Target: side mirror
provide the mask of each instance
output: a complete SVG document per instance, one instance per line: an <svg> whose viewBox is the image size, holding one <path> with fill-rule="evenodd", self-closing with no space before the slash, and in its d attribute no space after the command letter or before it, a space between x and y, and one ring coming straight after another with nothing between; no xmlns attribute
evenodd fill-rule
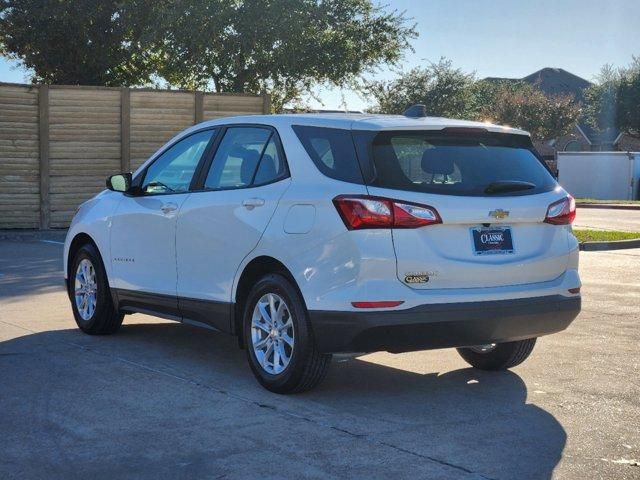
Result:
<svg viewBox="0 0 640 480"><path fill-rule="evenodd" d="M121 192L125 193L131 190L132 177L132 173L124 173L122 174L113 175L107 178L106 183L107 188L112 191Z"/></svg>

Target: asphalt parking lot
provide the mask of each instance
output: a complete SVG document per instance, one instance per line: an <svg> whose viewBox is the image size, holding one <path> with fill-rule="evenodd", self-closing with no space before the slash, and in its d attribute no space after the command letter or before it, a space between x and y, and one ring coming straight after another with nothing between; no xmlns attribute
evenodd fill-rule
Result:
<svg viewBox="0 0 640 480"><path fill-rule="evenodd" d="M567 331L540 340L531 358L511 372L491 373L472 371L452 349L396 355L384 353L334 361L327 380L316 390L297 396L278 396L259 388L233 338L141 315L128 316L118 335L92 338L77 331L62 285L61 261L62 245L55 243L0 240L0 478L153 478L297 478L576 479L640 479L640 250L581 253L584 311Z"/></svg>

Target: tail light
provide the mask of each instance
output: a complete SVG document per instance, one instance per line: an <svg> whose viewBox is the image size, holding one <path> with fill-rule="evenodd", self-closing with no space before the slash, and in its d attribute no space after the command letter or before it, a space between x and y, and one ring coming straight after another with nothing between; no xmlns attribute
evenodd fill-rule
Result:
<svg viewBox="0 0 640 480"><path fill-rule="evenodd" d="M568 225L573 223L576 215L576 206L574 198L569 195L568 196L549 205L544 222L555 225Z"/></svg>
<svg viewBox="0 0 640 480"><path fill-rule="evenodd" d="M334 198L333 202L344 223L349 230L384 228L417 228L429 225L443 223L438 213L433 207L380 197L366 196L353 196L345 195Z"/></svg>

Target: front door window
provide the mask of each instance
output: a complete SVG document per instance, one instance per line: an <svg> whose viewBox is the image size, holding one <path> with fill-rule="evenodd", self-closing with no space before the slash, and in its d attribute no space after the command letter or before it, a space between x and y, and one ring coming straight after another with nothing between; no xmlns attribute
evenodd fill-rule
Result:
<svg viewBox="0 0 640 480"><path fill-rule="evenodd" d="M176 143L158 157L148 168L141 186L142 190L145 194L187 193L197 166L206 148L214 134L214 130L206 130L194 134Z"/></svg>

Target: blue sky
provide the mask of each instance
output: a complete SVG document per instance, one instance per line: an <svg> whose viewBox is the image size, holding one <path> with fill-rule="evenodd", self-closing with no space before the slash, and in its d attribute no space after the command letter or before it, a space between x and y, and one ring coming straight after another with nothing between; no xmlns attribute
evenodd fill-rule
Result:
<svg viewBox="0 0 640 480"><path fill-rule="evenodd" d="M420 36L412 42L415 52L408 52L402 64L404 70L436 61L443 56L452 60L455 66L469 72L474 71L480 76L522 77L544 67L559 67L592 81L605 63L621 66L628 64L633 54L640 55L640 0L538 0L534 1L512 0L381 0L391 9L402 11L416 23ZM344 100L349 109L362 109L370 102L347 90L319 88L318 93L326 108L339 108ZM0 81L25 82L27 73L0 58ZM392 78L395 73L384 67L375 75L379 78ZM311 99L310 104L322 106Z"/></svg>

